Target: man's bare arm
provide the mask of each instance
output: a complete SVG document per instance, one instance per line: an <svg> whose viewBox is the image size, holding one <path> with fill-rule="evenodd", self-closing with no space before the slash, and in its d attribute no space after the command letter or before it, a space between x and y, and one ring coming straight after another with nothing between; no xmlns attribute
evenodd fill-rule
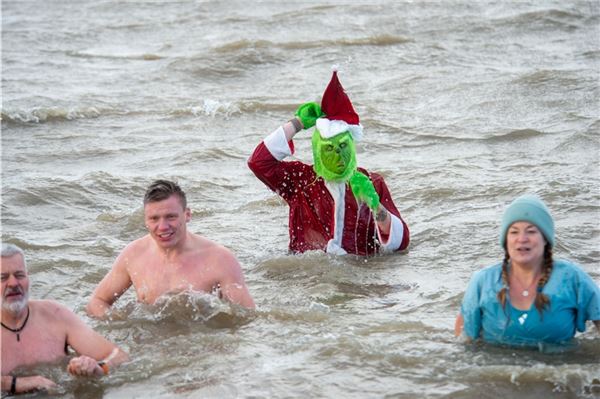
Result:
<svg viewBox="0 0 600 399"><path fill-rule="evenodd" d="M241 266L233 254L225 248L220 248L218 256L213 256L213 259L217 259L219 268L222 272L220 277L221 291L224 298L233 303L248 308L253 309L255 308L255 304L245 282Z"/></svg>
<svg viewBox="0 0 600 399"><path fill-rule="evenodd" d="M111 270L101 281L94 291L87 305L86 310L88 314L93 317L100 318L104 317L114 302L131 286L132 282L126 267L124 259L129 248L126 248L116 260Z"/></svg>
<svg viewBox="0 0 600 399"><path fill-rule="evenodd" d="M96 332L89 326L77 315L62 305L56 304L59 308L56 312L61 315L59 319L63 322L66 330L68 344L81 356L71 359L67 370L72 374L88 376L95 375L104 375L109 370L116 367L129 359L128 355L118 347ZM104 362L104 368L100 362Z"/></svg>
<svg viewBox="0 0 600 399"><path fill-rule="evenodd" d="M49 391L58 386L54 382L44 377L36 375L36 376L17 377L14 383L14 392L16 394L42 390ZM13 381L13 376L3 376L1 378L1 390L7 392L11 392Z"/></svg>

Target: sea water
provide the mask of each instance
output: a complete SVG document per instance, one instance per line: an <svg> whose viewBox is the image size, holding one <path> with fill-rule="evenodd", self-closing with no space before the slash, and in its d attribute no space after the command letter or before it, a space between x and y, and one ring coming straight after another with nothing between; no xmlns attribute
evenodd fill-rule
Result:
<svg viewBox="0 0 600 399"><path fill-rule="evenodd" d="M15 243L26 249L31 275L31 297L57 299L131 354L132 361L100 381L73 380L60 367L46 370L61 386L58 397L163 398L231 397L422 398L567 398L600 396L600 337L590 323L573 350L549 353L465 344L453 336L453 324L470 274L503 258L497 237L502 210L515 196L532 192L544 198L556 220L556 256L574 260L600 283L600 189L599 139L600 7L598 1L252 1L2 1L2 241ZM412 236L407 253L366 258L329 256L323 253L288 254L287 205L258 180L246 166L247 157L265 136L292 117L298 104L319 99L331 76L333 64L359 115L366 136L357 146L359 165L383 175ZM93 290L126 244L145 234L141 196L155 178L176 179L186 191L193 216L188 229L230 247L240 261L258 310L247 313L198 293L169 297L150 307L137 304L132 290L121 298L110 322L90 320L83 310ZM311 163L310 131L297 134L295 159Z"/></svg>

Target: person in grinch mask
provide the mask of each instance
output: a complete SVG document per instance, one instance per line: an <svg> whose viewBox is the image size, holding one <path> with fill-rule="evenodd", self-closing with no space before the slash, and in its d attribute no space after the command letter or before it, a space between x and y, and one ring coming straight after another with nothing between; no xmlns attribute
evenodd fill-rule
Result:
<svg viewBox="0 0 600 399"><path fill-rule="evenodd" d="M362 138L362 127L359 123L359 119L335 72L323 95L321 106L313 102L303 104L296 110L295 117L266 137L256 148L248 161L249 167L261 181L283 198L289 204L289 249L293 252L304 252L310 250L323 250L328 253L366 255L404 250L409 245L409 231L393 201L383 178L379 175L357 166L355 143ZM293 138L299 131L313 127L312 144L314 166L297 161L282 161L294 152Z"/></svg>

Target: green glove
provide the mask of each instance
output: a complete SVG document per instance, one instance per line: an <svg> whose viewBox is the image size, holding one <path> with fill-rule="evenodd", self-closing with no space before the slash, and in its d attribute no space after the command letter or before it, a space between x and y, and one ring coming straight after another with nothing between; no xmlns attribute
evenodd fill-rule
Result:
<svg viewBox="0 0 600 399"><path fill-rule="evenodd" d="M301 121L305 129L309 129L315 125L317 119L324 116L320 106L314 102L303 103L296 111L295 114Z"/></svg>
<svg viewBox="0 0 600 399"><path fill-rule="evenodd" d="M357 170L350 178L349 181L352 191L357 201L365 202L370 209L375 212L380 204L380 199L370 179L365 175Z"/></svg>

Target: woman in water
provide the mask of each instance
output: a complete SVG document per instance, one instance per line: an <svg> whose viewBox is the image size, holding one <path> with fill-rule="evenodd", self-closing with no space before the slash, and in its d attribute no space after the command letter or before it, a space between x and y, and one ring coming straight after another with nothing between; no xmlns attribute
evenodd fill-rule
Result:
<svg viewBox="0 0 600 399"><path fill-rule="evenodd" d="M455 327L456 336L463 333L470 339L481 338L488 343L536 347L545 344L561 344L569 342L577 331L584 332L587 320L592 320L600 331L600 289L587 273L570 261L553 259L552 250L555 244L553 219L546 205L537 196L525 195L513 201L504 212L500 232L500 244L505 254L502 262L475 272L466 290Z"/></svg>

